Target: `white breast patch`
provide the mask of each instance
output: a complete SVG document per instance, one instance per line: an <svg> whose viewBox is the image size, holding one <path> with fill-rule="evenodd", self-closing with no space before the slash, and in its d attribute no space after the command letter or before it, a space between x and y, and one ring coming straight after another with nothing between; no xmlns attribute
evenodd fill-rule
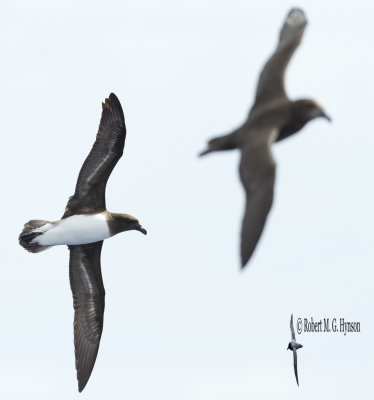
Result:
<svg viewBox="0 0 374 400"><path fill-rule="evenodd" d="M63 245L72 245L85 244L100 241L110 237L109 227L108 227L104 213L98 213L100 214L88 215L75 215L61 220L50 229L34 239L34 240L44 246Z"/></svg>

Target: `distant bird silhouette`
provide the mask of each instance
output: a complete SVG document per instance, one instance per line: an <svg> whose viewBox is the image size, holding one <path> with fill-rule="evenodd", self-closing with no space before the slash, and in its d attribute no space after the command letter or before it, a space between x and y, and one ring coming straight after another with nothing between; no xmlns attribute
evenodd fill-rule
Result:
<svg viewBox="0 0 374 400"><path fill-rule="evenodd" d="M293 314L291 314L290 326L291 332L291 340L288 345L287 350L291 350L293 351L293 355L294 369L297 385L299 386L298 376L297 363L297 349L299 349L303 347L304 346L298 343L297 344L295 337L295 333L293 325Z"/></svg>
<svg viewBox="0 0 374 400"><path fill-rule="evenodd" d="M236 149L241 149L241 158L239 170L242 183L246 192L246 204L241 233L241 256L242 268L246 265L253 253L263 230L265 222L273 201L273 192L275 176L275 162L272 155L271 148L272 143L277 142L297 132L308 122L317 117L323 117L330 121L330 119L318 103L312 100L303 100L291 101L287 96L284 86L284 73L290 59L301 40L307 21L303 11L299 9L292 9L289 13L281 31L277 48L263 69L260 75L254 104L247 119L242 126L227 135L215 138L209 141L207 150L203 151L200 156L216 151Z"/></svg>
<svg viewBox="0 0 374 400"><path fill-rule="evenodd" d="M26 250L35 253L45 250L52 246L59 245L68 245L70 252L69 272L75 313L74 322L74 338L78 388L80 392L85 388L95 363L98 351L103 327L104 303L105 292L102 280L100 258L103 240L124 231L137 230L146 235L146 230L142 228L137 219L127 214L121 214L111 213L106 210L105 197L105 191L108 178L123 153L126 134L125 120L121 105L117 97L112 92L102 105L103 109L99 128L95 142L79 173L74 195L69 198L64 215L61 220L52 222L41 220L32 220L26 223L22 232L19 237L19 242Z"/></svg>

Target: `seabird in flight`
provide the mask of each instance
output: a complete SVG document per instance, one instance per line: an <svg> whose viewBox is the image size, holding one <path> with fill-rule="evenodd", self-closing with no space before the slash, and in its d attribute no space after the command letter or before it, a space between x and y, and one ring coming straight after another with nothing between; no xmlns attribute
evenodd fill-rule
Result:
<svg viewBox="0 0 374 400"><path fill-rule="evenodd" d="M144 234L147 233L136 218L127 214L112 213L106 210L105 197L105 191L108 178L123 153L126 134L125 120L121 105L117 97L112 92L102 105L102 115L95 142L79 173L74 195L70 197L61 220L56 221L32 220L26 223L22 232L19 237L19 242L28 252L36 253L57 245L68 245L70 252L69 273L75 313L74 322L74 339L77 376L79 393L83 390L87 383L95 363L99 347L103 326L104 304L105 292L102 279L100 258L103 240L124 231L137 230Z"/></svg>
<svg viewBox="0 0 374 400"><path fill-rule="evenodd" d="M246 265L253 253L263 230L266 219L272 205L276 165L271 152L271 146L274 142L278 142L299 131L308 122L319 116L331 121L317 101L306 99L291 101L287 96L284 85L284 74L289 61L301 41L307 21L303 11L295 8L290 11L281 30L277 48L265 65L260 75L254 103L246 121L237 129L226 135L209 140L207 149L199 155L204 155L216 151L240 149L241 153L241 159L239 169L240 177L246 193L246 205L242 224L241 237L241 262L242 268Z"/></svg>
<svg viewBox="0 0 374 400"><path fill-rule="evenodd" d="M291 314L290 326L291 332L291 340L288 345L287 350L291 350L293 351L293 355L294 369L297 385L299 386L298 376L297 363L297 349L299 349L303 347L304 346L298 343L297 344L295 337L295 333L293 325L293 314Z"/></svg>

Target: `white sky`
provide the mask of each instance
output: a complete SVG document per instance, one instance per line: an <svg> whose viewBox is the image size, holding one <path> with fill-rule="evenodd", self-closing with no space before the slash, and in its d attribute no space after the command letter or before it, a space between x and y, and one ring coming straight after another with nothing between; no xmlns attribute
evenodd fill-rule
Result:
<svg viewBox="0 0 374 400"><path fill-rule="evenodd" d="M373 359L373 211L373 70L374 6L372 0L349 2L321 0L292 2L279 0L99 1L2 1L0 15L2 142L2 239L0 399L48 399L215 400L270 399L359 398L372 393ZM125 152L110 179L107 190L108 210L134 214L148 231L146 238L137 232L121 234L105 242L102 255L103 276L107 294L103 336L97 362L85 392L78 394L75 374L73 342L73 308L68 276L68 250L61 246L36 255L25 252L16 242L24 222L34 218L58 220L74 187L77 174L95 138L103 100L113 90L123 105L128 129ZM211 136L230 131L243 121L251 105L259 71L275 46L280 28L289 9L296 4L304 9L309 21L303 41L287 71L287 86L290 98L312 97L324 104L334 123L314 120L297 135L273 147L278 166L275 199L262 239L249 266L242 274L239 270L239 232L245 197L237 173L238 153L216 154L201 160L196 157ZM296 318L341 318L362 323L360 334L304 333L296 337L305 347L299 351L299 389L294 380L291 352L285 351L290 338L289 318L292 311Z"/></svg>

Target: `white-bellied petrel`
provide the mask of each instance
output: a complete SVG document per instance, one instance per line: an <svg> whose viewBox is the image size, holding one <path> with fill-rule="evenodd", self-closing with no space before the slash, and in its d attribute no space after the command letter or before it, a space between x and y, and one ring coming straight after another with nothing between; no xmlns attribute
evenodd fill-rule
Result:
<svg viewBox="0 0 374 400"><path fill-rule="evenodd" d="M51 222L43 220L32 220L26 223L22 232L19 237L19 242L26 250L35 253L45 250L56 245L68 245L70 252L69 273L75 313L74 322L74 340L78 387L80 392L84 389L92 372L98 352L103 326L104 304L105 292L102 279L100 258L103 240L124 231L137 230L146 235L146 230L140 225L138 220L130 215L113 213L106 211L105 192L107 181L113 169L123 154L126 132L125 120L121 105L117 97L112 92L102 105L102 114L96 140L80 171L76 185L74 195L70 197L61 220Z"/></svg>
<svg viewBox="0 0 374 400"><path fill-rule="evenodd" d="M271 151L271 145L299 131L308 122L317 117L323 117L330 120L322 108L317 102L307 99L292 101L288 98L284 86L284 75L288 62L301 41L304 30L307 23L306 17L301 9L291 9L281 30L277 48L265 65L260 75L257 88L254 104L244 124L229 134L209 140L207 149L199 155L204 155L216 151L236 149L241 149L240 177L246 193L246 203L241 232L241 267L245 266L252 255L263 230L266 219L272 205L276 166Z"/></svg>

